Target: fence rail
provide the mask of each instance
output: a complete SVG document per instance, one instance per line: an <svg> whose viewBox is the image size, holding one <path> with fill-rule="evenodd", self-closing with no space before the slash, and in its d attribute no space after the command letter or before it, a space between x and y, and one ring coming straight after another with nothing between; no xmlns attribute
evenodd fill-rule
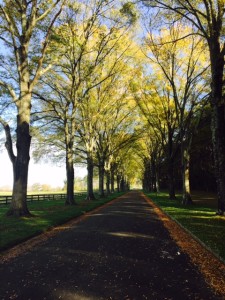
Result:
<svg viewBox="0 0 225 300"><path fill-rule="evenodd" d="M37 194L27 195L27 202L38 201L43 201L48 200L46 201L53 200L61 200L66 198L66 193L55 193L51 194ZM7 204L11 203L12 199L12 195L0 195L0 205L3 204ZM82 192L78 193L75 193L74 196L85 196L86 194L86 192Z"/></svg>

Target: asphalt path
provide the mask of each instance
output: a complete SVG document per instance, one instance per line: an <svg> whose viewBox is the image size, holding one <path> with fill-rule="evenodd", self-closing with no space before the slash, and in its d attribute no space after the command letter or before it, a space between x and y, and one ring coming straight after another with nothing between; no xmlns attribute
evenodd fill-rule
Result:
<svg viewBox="0 0 225 300"><path fill-rule="evenodd" d="M63 299L70 300L105 299L132 300L157 299L198 300L221 299L213 293L198 270L191 262L188 256L180 250L152 209L139 192L130 192L111 204L93 213L84 220L61 232L23 254L0 265L0 299L43 300Z"/></svg>

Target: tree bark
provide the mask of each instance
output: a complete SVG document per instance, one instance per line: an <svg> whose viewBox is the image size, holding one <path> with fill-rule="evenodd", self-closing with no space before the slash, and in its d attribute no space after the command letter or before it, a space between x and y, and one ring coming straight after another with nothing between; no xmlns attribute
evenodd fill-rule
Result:
<svg viewBox="0 0 225 300"><path fill-rule="evenodd" d="M169 196L170 200L172 200L176 199L175 192L174 171L174 155L173 150L174 152L173 145L173 135L172 130L173 129L169 128L168 137L168 178Z"/></svg>
<svg viewBox="0 0 225 300"><path fill-rule="evenodd" d="M25 122L21 122L20 115L17 118L17 143L16 141L17 154L14 158L10 157L13 165L13 187L12 200L10 208L6 215L11 216L9 215L17 216L31 216L27 206L27 194L28 172L30 158L29 154L31 141L31 137L29 133L29 124ZM6 141L6 147L9 154L9 145Z"/></svg>
<svg viewBox="0 0 225 300"><path fill-rule="evenodd" d="M155 156L154 154L151 160L151 166L152 174L151 178L152 184L152 188L153 192L154 192L158 193L159 187L158 178L157 169L157 165L155 157Z"/></svg>
<svg viewBox="0 0 225 300"><path fill-rule="evenodd" d="M120 182L120 191L124 192L125 190L125 181L123 175Z"/></svg>
<svg viewBox="0 0 225 300"><path fill-rule="evenodd" d="M176 199L175 193L175 189L174 174L174 162L172 158L170 158L168 162L168 180L169 194L169 198L172 200Z"/></svg>
<svg viewBox="0 0 225 300"><path fill-rule="evenodd" d="M120 192L120 184L121 176L119 175L116 176L117 188L117 192Z"/></svg>
<svg viewBox="0 0 225 300"><path fill-rule="evenodd" d="M159 193L160 190L159 181L158 169L156 166L156 193Z"/></svg>
<svg viewBox="0 0 225 300"><path fill-rule="evenodd" d="M151 163L150 159L146 158L144 160L144 166L143 183L143 189L148 192L151 192L152 191L151 168Z"/></svg>
<svg viewBox="0 0 225 300"><path fill-rule="evenodd" d="M188 147L185 147L185 145L182 145L182 167L182 180L183 184L182 197L182 203L185 205L193 204L190 192L190 181L189 177L190 173L190 155Z"/></svg>
<svg viewBox="0 0 225 300"><path fill-rule="evenodd" d="M105 172L104 165L105 164L101 163L99 165L99 197L103 197L105 196L104 191L104 176Z"/></svg>
<svg viewBox="0 0 225 300"><path fill-rule="evenodd" d="M214 160L215 174L217 185L218 209L218 214L224 215L225 211L225 148L225 106L223 94L223 79L224 61L224 57L223 53L221 53L219 40L220 39L216 38L211 40L209 44L210 52L211 65L212 79L211 88L212 86L211 99L210 99L212 110L212 120L211 124L212 134L212 139L214 156Z"/></svg>
<svg viewBox="0 0 225 300"><path fill-rule="evenodd" d="M225 212L225 156L225 114L224 116L225 111L224 104L219 106L218 107L214 105L212 107L212 137L214 157L214 162L215 174L217 186L218 209L218 214L223 215Z"/></svg>
<svg viewBox="0 0 225 300"><path fill-rule="evenodd" d="M115 172L113 165L111 168L110 180L111 184L111 192L114 193L115 191L115 185L114 187L115 183L115 178L114 180Z"/></svg>
<svg viewBox="0 0 225 300"><path fill-rule="evenodd" d="M110 172L111 171L107 170L106 175L106 194L109 195L111 193L110 188Z"/></svg>
<svg viewBox="0 0 225 300"><path fill-rule="evenodd" d="M73 152L73 144L72 142L67 145L66 154L66 165L67 183L67 197L65 203L65 205L73 205L75 204L74 195L74 171Z"/></svg>
<svg viewBox="0 0 225 300"><path fill-rule="evenodd" d="M93 190L93 171L94 169L93 160L91 156L92 155L88 155L87 160L87 197L86 199L90 201L95 200L95 198Z"/></svg>

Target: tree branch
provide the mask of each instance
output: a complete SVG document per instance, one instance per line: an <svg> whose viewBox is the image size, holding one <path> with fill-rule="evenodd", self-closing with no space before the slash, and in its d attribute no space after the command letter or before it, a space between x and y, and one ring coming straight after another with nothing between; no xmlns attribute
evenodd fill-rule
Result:
<svg viewBox="0 0 225 300"><path fill-rule="evenodd" d="M12 163L13 165L16 159L16 155L15 157L13 150L13 146L11 134L10 128L7 122L5 122L0 116L0 123L3 127L5 131L6 140L5 145L6 148L10 159Z"/></svg>

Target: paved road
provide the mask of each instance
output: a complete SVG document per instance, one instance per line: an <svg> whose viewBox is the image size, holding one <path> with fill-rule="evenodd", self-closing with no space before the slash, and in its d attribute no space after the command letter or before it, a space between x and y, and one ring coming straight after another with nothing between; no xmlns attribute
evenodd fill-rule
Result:
<svg viewBox="0 0 225 300"><path fill-rule="evenodd" d="M43 300L63 299L70 300L91 299L95 300L106 299L130 300L159 299L175 299L179 300L192 299L221 299L212 292L205 282L202 276L188 258L171 239L167 231L139 192L130 192L119 200L93 214L83 221L75 225L70 229L62 232L35 247L30 251L0 266L0 299Z"/></svg>

